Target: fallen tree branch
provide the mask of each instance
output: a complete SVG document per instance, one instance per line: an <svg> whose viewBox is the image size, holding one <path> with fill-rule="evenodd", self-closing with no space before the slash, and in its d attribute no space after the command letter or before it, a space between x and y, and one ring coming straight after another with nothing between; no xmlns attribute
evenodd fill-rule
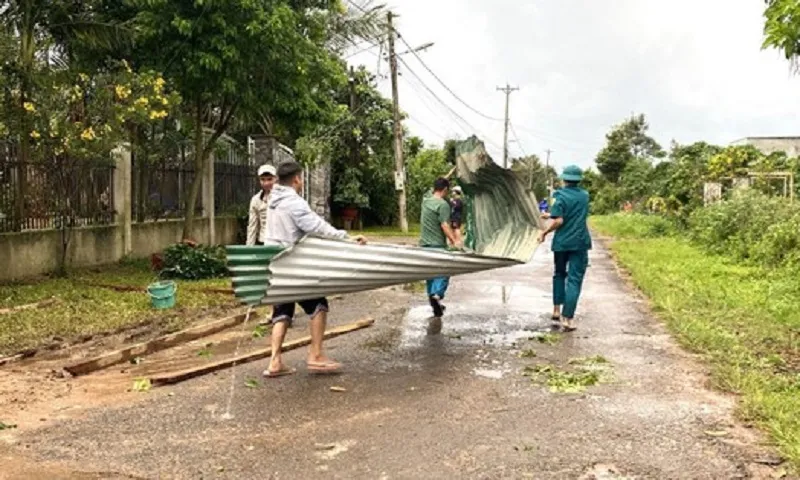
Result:
<svg viewBox="0 0 800 480"><path fill-rule="evenodd" d="M0 309L0 315L8 314L30 309L41 308L51 305L57 302L59 300L55 297L51 297L51 298L37 302L29 304L21 305L13 307L5 308Z"/></svg>
<svg viewBox="0 0 800 480"><path fill-rule="evenodd" d="M246 317L246 312L233 316L224 318L213 322L192 327L119 350L107 353L63 368L73 376L83 375L131 360L137 357L146 355L223 331L242 323Z"/></svg>
<svg viewBox="0 0 800 480"><path fill-rule="evenodd" d="M154 376L150 378L151 384L155 386L173 384L230 367L247 363L270 357L272 353L271 347L246 354L194 368ZM323 338L328 339L359 330L370 327L374 324L374 319L369 318L357 322L333 328L326 331ZM311 343L311 336L287 342L282 347L283 352L303 347Z"/></svg>

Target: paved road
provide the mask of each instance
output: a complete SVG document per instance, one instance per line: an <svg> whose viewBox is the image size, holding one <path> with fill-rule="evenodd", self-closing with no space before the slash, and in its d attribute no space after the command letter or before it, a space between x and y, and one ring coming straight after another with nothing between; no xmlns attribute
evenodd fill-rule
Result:
<svg viewBox="0 0 800 480"><path fill-rule="evenodd" d="M242 379L259 376L265 361L237 367L230 419L224 416L232 382L229 372L197 379L169 390L152 391L146 400L130 406L96 411L85 417L22 435L19 446L31 457L57 463L64 478L265 478L418 479L465 478L744 478L762 474L751 463L755 434L731 423L732 400L706 390L702 373L692 359L678 350L619 277L606 251L599 245L591 254L584 295L579 310L579 331L552 345L528 339L549 328L551 254L543 246L529 265L453 279L442 336L430 338L424 333L428 308L417 298L405 314L379 317L376 328L332 341L332 355L347 364L347 373L337 377L311 377L301 370L296 376L265 382L258 388L245 388ZM601 355L609 361L609 380L580 394L553 393L520 374L525 365L549 364L566 369L570 359ZM387 300L378 294L364 294L364 310ZM291 352L288 359L302 368L303 352ZM520 352L533 347L538 357L521 359ZM331 392L330 386L344 387L346 392ZM726 431L725 437L708 433Z"/></svg>

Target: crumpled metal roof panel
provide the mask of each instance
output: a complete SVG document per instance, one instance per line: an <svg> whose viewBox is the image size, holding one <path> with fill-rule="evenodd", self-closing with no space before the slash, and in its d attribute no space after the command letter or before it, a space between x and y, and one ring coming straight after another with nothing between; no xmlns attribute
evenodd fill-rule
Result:
<svg viewBox="0 0 800 480"><path fill-rule="evenodd" d="M452 276L511 266L522 263L512 259L485 256L469 253L385 244L360 245L350 241L322 238L309 236L273 258L269 266L270 276L269 285L262 303L278 304L334 295L370 290L443 276Z"/></svg>
<svg viewBox="0 0 800 480"><path fill-rule="evenodd" d="M538 234L543 227L535 196L523 183L513 171L505 169L495 163L487 153L483 143L474 136L456 144L457 177L467 197L467 246L480 254L514 259L523 262L529 261L538 245Z"/></svg>

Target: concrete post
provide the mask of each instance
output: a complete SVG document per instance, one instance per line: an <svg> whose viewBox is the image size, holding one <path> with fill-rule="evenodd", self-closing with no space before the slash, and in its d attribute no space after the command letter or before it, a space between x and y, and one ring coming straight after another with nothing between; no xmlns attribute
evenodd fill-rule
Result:
<svg viewBox="0 0 800 480"><path fill-rule="evenodd" d="M202 182L202 199L203 211L209 223L209 233L208 244L212 245L216 244L215 220L215 194L214 190L215 170L214 171L215 156L213 152L209 156Z"/></svg>
<svg viewBox="0 0 800 480"><path fill-rule="evenodd" d="M130 145L126 143L120 145L111 152L115 162L113 207L116 213L116 222L122 233L123 256L128 256L132 251L132 205L131 201L132 181L132 158Z"/></svg>

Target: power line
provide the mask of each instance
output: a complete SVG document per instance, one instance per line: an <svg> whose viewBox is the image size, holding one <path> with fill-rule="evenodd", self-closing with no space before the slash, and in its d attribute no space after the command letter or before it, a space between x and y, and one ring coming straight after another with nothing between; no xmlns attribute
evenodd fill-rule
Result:
<svg viewBox="0 0 800 480"><path fill-rule="evenodd" d="M418 89L414 82L411 78L406 77L402 77L411 88L411 90L423 104L427 110L431 112L435 117L441 121L442 119L439 113L435 112L431 104L437 104L435 97L423 90L424 85L420 84L423 87ZM461 131L467 135L471 134L473 132L473 128L458 117L448 110L445 110L445 115L450 116L451 122L458 126ZM417 79L416 82L420 82Z"/></svg>
<svg viewBox="0 0 800 480"><path fill-rule="evenodd" d="M457 118L470 128L473 132L480 133L484 138L486 142L491 144L498 148L502 149L487 136L485 135L479 130L473 126L440 98L436 94L410 67L400 56L398 59L406 68L420 83L436 100Z"/></svg>
<svg viewBox="0 0 800 480"><path fill-rule="evenodd" d="M432 70L422 59L414 49L406 41L403 36L398 35L398 37L409 49L426 70L458 101L475 113L486 119L494 121L504 121L501 119L489 116L481 112L470 105L462 99L448 86Z"/></svg>

